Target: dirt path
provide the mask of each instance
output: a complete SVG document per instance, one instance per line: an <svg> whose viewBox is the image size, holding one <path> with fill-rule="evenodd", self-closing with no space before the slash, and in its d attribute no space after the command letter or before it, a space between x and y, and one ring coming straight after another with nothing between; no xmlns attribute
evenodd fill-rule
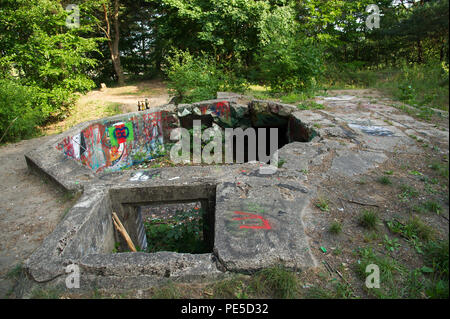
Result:
<svg viewBox="0 0 450 319"><path fill-rule="evenodd" d="M94 90L79 98L72 110L70 115L61 121L44 127L43 130L46 135L53 134L57 134L67 130L77 124L87 121L110 116L118 114L138 111L138 101L144 101L146 98L151 108L160 106L168 103L170 99L166 86L161 80L152 80L150 81L145 81L120 87L113 87L100 90Z"/></svg>
<svg viewBox="0 0 450 319"><path fill-rule="evenodd" d="M72 204L69 198L50 184L29 172L23 155L49 138L42 137L0 147L0 192L1 196L0 209L0 298L7 297L14 285L15 281L8 272L20 270L20 266L53 230L60 220L64 213Z"/></svg>
<svg viewBox="0 0 450 319"><path fill-rule="evenodd" d="M156 80L151 81L146 81L131 85L115 88L107 88L102 91L96 90L89 93L81 98L79 102L88 102L94 100L100 100L115 103L120 103L123 113L138 111L137 103L147 98L149 103L150 107L155 107L166 104L168 103L170 99L166 87L163 82Z"/></svg>

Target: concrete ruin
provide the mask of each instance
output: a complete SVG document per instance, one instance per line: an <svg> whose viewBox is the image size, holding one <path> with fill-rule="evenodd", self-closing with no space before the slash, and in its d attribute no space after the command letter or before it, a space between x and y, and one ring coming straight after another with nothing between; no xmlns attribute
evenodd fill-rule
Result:
<svg viewBox="0 0 450 319"><path fill-rule="evenodd" d="M315 183L308 181L306 172L313 166L321 165L333 152L329 169L323 174L324 178L336 174L349 177L364 173L387 160L386 151L407 149L414 152L412 140L396 126L383 123L383 114L392 119L395 109L367 109L358 114L350 98L342 97L327 102L352 105L332 114L329 110L313 111L300 111L294 106L268 101L254 100L244 103L240 97L227 94L218 94L219 99L186 105L165 105L157 109L125 114L80 124L57 136L25 156L29 168L51 180L66 191L80 193L81 197L52 233L26 262L25 268L30 278L36 283L63 282L66 275L66 265L75 264L81 268L81 286L85 288L142 288L157 284L169 279L179 281L218 279L232 272L250 273L268 267L280 265L295 270L306 269L317 265L310 248L303 221L303 217L316 193ZM133 170L127 168L157 156L160 149L169 140L171 129L188 126L195 119L200 119L208 126L215 124L221 127L276 127L281 129L286 142L277 153L284 163L274 174L262 175L259 171L261 163L257 162L229 165L189 166ZM179 202L200 202L205 212L204 218L209 229L205 237L211 248L210 253L196 254L168 252L146 253L113 253L115 243L121 240L112 223L111 214L117 212L134 243L139 241L139 207L152 204L165 204ZM378 113L380 118L367 122L363 112Z"/></svg>

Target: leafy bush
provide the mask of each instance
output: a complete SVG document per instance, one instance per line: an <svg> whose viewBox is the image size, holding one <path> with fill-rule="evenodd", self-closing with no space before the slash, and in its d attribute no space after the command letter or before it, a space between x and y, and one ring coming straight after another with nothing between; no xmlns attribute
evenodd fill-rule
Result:
<svg viewBox="0 0 450 319"><path fill-rule="evenodd" d="M165 71L167 75L168 81L167 85L169 89L169 93L175 97L177 102L191 103L196 101L212 99L216 97L216 94L219 89L219 72L211 58L204 55L195 57L186 51L174 50L171 55L166 58L167 64Z"/></svg>
<svg viewBox="0 0 450 319"><path fill-rule="evenodd" d="M32 137L37 131L36 126L40 125L47 114L44 112L45 107L40 108L43 104L43 97L41 93L37 88L33 87L24 86L13 80L4 79L0 79L0 139L3 138L0 142L15 141L25 138Z"/></svg>
<svg viewBox="0 0 450 319"><path fill-rule="evenodd" d="M168 80L167 86L171 95L175 97L176 103L189 103L216 98L216 92L222 91L244 92L247 88L247 84L244 78L237 75L238 71L233 70L233 66L225 65L218 66L212 57L202 54L198 56L193 56L187 51L173 50L170 55L166 58L166 66L165 70Z"/></svg>
<svg viewBox="0 0 450 319"><path fill-rule="evenodd" d="M274 92L282 92L303 91L316 86L316 77L321 74L322 65L319 49L306 39L299 34L298 29L298 24L295 20L295 14L292 8L288 7L280 7L271 12L266 14L261 21L261 48L257 58L258 65L261 72L261 77L271 88Z"/></svg>
<svg viewBox="0 0 450 319"><path fill-rule="evenodd" d="M1 107L0 132L6 133L3 141L11 141L32 136L36 130L36 126L49 119L59 119L67 113L75 100L74 92L84 92L93 88L95 84L87 75L97 63L91 56L93 52L97 52L97 38L86 38L86 33L94 30L87 23L78 28L71 29L63 27L68 14L60 3L56 1L38 0L29 1L21 0L4 0L0 12L0 52L0 79L0 103ZM82 10L86 9L83 3Z"/></svg>

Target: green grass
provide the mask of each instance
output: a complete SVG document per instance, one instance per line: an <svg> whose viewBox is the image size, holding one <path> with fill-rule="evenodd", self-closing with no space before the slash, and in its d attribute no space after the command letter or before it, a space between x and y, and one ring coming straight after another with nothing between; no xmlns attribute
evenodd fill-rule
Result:
<svg viewBox="0 0 450 319"><path fill-rule="evenodd" d="M59 299L62 294L62 290L58 288L34 288L31 292L30 298L33 299Z"/></svg>
<svg viewBox="0 0 450 319"><path fill-rule="evenodd" d="M426 293L429 298L442 298L449 299L449 240L437 242L431 241L424 248L424 255L425 265L433 271L428 273L429 277L429 281L425 288Z"/></svg>
<svg viewBox="0 0 450 319"><path fill-rule="evenodd" d="M390 239L386 234L383 241L383 244L385 248L388 252L395 252L400 246L401 248L401 244L398 243L398 238L396 238Z"/></svg>
<svg viewBox="0 0 450 319"><path fill-rule="evenodd" d="M377 213L373 211L369 210L363 210L359 216L358 220L359 224L365 228L372 230L376 230L378 222L379 221Z"/></svg>
<svg viewBox="0 0 450 319"><path fill-rule="evenodd" d="M283 168L282 167L286 162L286 160L284 159L279 158L277 163L277 167L279 168Z"/></svg>
<svg viewBox="0 0 450 319"><path fill-rule="evenodd" d="M397 220L392 220L386 221L386 225L392 233L397 234L403 237L408 240L418 253L423 253L423 246L428 242L434 239L436 234L433 228L427 225L419 218L417 216L410 218L405 224Z"/></svg>
<svg viewBox="0 0 450 319"><path fill-rule="evenodd" d="M324 105L317 103L314 101L306 101L297 105L297 108L301 110L309 110L324 109Z"/></svg>
<svg viewBox="0 0 450 319"><path fill-rule="evenodd" d="M203 253L208 252L208 248L202 237L203 227L203 210L198 208L182 211L178 211L171 220L154 219L148 222L144 222L148 245L147 252L168 251L172 251L182 253Z"/></svg>
<svg viewBox="0 0 450 319"><path fill-rule="evenodd" d="M377 255L373 249L373 248L368 247L366 248L362 248L358 250L358 260L354 265L357 276L364 282L369 273L366 273L367 266L373 264L378 266L380 271L380 288L374 288L370 289L366 288L368 293L379 298L399 298L401 294L398 288L398 281L401 280L401 276L404 271L404 267L391 257Z"/></svg>
<svg viewBox="0 0 450 319"><path fill-rule="evenodd" d="M321 196L316 199L315 206L321 210L321 211L325 212L329 212L329 203L328 199L322 196Z"/></svg>
<svg viewBox="0 0 450 319"><path fill-rule="evenodd" d="M438 214L440 214L442 211L442 206L437 202L429 200L430 201L425 202L424 207L427 211L432 212Z"/></svg>
<svg viewBox="0 0 450 319"><path fill-rule="evenodd" d="M443 164L439 162L434 162L430 164L429 167L430 168L435 171L438 175L447 178L449 178L449 164Z"/></svg>
<svg viewBox="0 0 450 319"><path fill-rule="evenodd" d="M404 184L403 184L400 186L401 192L397 197L403 201L406 201L412 198L418 197L419 193L414 187Z"/></svg>
<svg viewBox="0 0 450 319"><path fill-rule="evenodd" d="M120 106L122 105L121 103L113 102L107 102L105 110L105 114L108 116L112 116L120 114L122 114L122 111Z"/></svg>
<svg viewBox="0 0 450 319"><path fill-rule="evenodd" d="M233 277L229 279L225 279L221 281L217 282L213 285L213 297L216 299L236 299L234 298L243 299L247 296L248 292L248 284L242 275L233 275Z"/></svg>
<svg viewBox="0 0 450 319"><path fill-rule="evenodd" d="M385 185L392 185L392 182L388 176L382 176L377 179L377 180L380 184Z"/></svg>
<svg viewBox="0 0 450 319"><path fill-rule="evenodd" d="M321 79L322 85L330 89L354 89L375 88L382 91L398 100L414 106L413 110L404 110L414 116L424 119L429 119L432 114L430 107L448 111L449 99L448 70L448 66L436 61L420 65L405 65L399 68L369 69L360 68L356 63L328 65L325 73L323 79Z"/></svg>
<svg viewBox="0 0 450 319"><path fill-rule="evenodd" d="M348 283L337 282L333 282L331 288L325 287L327 288L319 287L313 287L309 289L306 293L305 298L310 299L350 299L355 298L352 288Z"/></svg>
<svg viewBox="0 0 450 319"><path fill-rule="evenodd" d="M23 273L23 265L20 263L16 265L11 269L7 272L6 277L6 278L11 279L16 279L20 277Z"/></svg>
<svg viewBox="0 0 450 319"><path fill-rule="evenodd" d="M153 299L178 299L182 298L182 292L178 286L176 286L173 282L169 282L163 286L159 287L153 291L152 298Z"/></svg>
<svg viewBox="0 0 450 319"><path fill-rule="evenodd" d="M294 272L287 270L280 266L261 270L253 276L251 284L252 289L260 295L266 295L270 296L274 298L283 299L290 299L298 297L299 285L296 275Z"/></svg>
<svg viewBox="0 0 450 319"><path fill-rule="evenodd" d="M330 225L329 229L328 229L330 233L336 234L336 235L341 233L342 231L342 226L340 222L334 221L336 222L334 222Z"/></svg>
<svg viewBox="0 0 450 319"><path fill-rule="evenodd" d="M236 274L230 278L222 280L213 284L212 286L213 292L213 298L220 299L236 299L259 298L269 298L286 299L299 298L299 284L297 276L295 272L286 269L281 266L274 266L276 267L266 268L255 273L251 276L247 276Z"/></svg>

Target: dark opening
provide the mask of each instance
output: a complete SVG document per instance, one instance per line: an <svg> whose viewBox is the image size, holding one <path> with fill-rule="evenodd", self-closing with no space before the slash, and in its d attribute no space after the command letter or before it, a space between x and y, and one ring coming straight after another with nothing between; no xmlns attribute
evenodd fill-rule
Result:
<svg viewBox="0 0 450 319"><path fill-rule="evenodd" d="M274 152L291 142L297 141L304 142L308 142L311 138L311 132L302 125L302 123L294 120L290 117L286 117L270 114L271 115L251 116L242 119L242 123L255 123L251 127L255 130L256 136L256 159L249 154L252 145L249 145L249 137L245 134L244 141L244 155L243 153L244 162L255 160L268 163ZM201 116L197 115L188 115L180 118L180 126L191 131L191 153L192 151L192 129L194 120L201 120L202 132L206 129L212 127L213 119L210 115ZM258 142L261 138L259 129L263 129L266 133L265 150L264 158L260 158L259 153L259 144ZM271 152L270 145L271 137L271 128L276 128L278 131L278 148ZM237 141L237 137L233 135L233 162L237 162L242 156L238 156ZM222 139L223 147L222 151L224 160L223 163L225 163L225 133L223 129L222 134ZM202 148L209 143L202 141ZM243 131L245 132L246 127L242 127Z"/></svg>
<svg viewBox="0 0 450 319"><path fill-rule="evenodd" d="M200 184L193 186L173 186L159 187L155 186L143 188L115 189L110 189L110 195L113 211L117 213L130 238L138 251L152 253L159 251L169 251L194 254L209 253L213 252L214 242L215 208L215 185ZM130 248L121 234L116 229L115 234L116 246L113 252L129 252Z"/></svg>
<svg viewBox="0 0 450 319"><path fill-rule="evenodd" d="M249 144L249 140L248 136L245 136L244 141L244 162L248 162L252 160L255 160L267 163L266 156L270 159L273 153L284 146L289 143L287 132L287 125L284 127L261 127L255 128L256 138L256 143L255 147L256 153L256 158L251 158L249 152L251 148ZM271 140L275 138L271 136L271 129L275 128L278 130L278 134L277 143L278 147L271 152L270 144ZM259 142L262 137L260 133L260 129L265 131L265 151L259 149ZM237 154L237 139L234 135L233 140L233 160L236 162L238 158ZM260 150L261 152L264 157L260 158Z"/></svg>
<svg viewBox="0 0 450 319"><path fill-rule="evenodd" d="M205 217L206 211L202 207L201 202L191 202L189 203L176 203L161 205L152 205L139 207L142 218L143 229L145 234L146 246L145 251L150 253L160 251L172 251L182 253L190 253L195 254L211 252L212 250L207 240L209 233L209 226Z"/></svg>

